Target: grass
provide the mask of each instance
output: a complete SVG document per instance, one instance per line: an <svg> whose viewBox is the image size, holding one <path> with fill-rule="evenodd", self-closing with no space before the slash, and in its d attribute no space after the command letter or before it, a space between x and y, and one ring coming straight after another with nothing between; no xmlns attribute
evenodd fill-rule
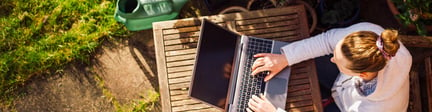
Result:
<svg viewBox="0 0 432 112"><path fill-rule="evenodd" d="M159 95L160 97L159 93L155 92L156 91L151 91L149 90L146 96L142 96L142 97L146 97L146 99L141 100L137 100L133 103L133 107L135 107L131 110L134 112L140 112L151 111L155 111L155 105L158 103L159 99Z"/></svg>
<svg viewBox="0 0 432 112"><path fill-rule="evenodd" d="M44 74L49 74L53 71L60 71L63 66L73 61L79 60L82 61L88 61L90 55L100 44L106 38L128 35L129 33L123 26L115 21L113 17L115 10L115 0L1 0L0 3L0 97L0 101L11 100L10 95L18 86L23 84L32 76Z"/></svg>

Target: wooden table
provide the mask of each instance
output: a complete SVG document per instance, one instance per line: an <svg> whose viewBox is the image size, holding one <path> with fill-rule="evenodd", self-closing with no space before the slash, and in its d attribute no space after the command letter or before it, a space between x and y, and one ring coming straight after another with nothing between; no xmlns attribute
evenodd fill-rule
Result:
<svg viewBox="0 0 432 112"><path fill-rule="evenodd" d="M163 112L180 111L221 111L201 102L192 99L188 97L188 89L191 79L193 66L195 62L196 48L200 30L200 24L203 17L233 31L243 34L258 37L278 40L281 41L294 41L303 39L309 37L308 26L305 10L302 5L298 5L289 7L237 13L200 17L201 18L191 18L167 21L153 23L153 27L154 35L158 74L162 107ZM313 60L309 60L292 66L292 74L289 81L288 94L286 109L290 111L322 111L321 98L316 73L315 65Z"/></svg>

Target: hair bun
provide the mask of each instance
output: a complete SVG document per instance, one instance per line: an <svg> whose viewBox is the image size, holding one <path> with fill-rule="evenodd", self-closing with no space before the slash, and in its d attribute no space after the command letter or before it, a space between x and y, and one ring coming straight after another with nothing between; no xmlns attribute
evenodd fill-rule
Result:
<svg viewBox="0 0 432 112"><path fill-rule="evenodd" d="M398 40L398 31L396 30L384 30L381 35L381 36L383 43L383 48L385 51L387 53L391 55L395 55L400 46Z"/></svg>

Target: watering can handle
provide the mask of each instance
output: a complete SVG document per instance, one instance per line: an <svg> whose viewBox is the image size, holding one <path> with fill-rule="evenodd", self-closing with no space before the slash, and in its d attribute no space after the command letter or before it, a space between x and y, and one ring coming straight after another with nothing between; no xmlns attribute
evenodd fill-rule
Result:
<svg viewBox="0 0 432 112"><path fill-rule="evenodd" d="M120 16L116 13L115 14L115 18L118 18L116 19L118 22L125 23L126 23L127 19Z"/></svg>

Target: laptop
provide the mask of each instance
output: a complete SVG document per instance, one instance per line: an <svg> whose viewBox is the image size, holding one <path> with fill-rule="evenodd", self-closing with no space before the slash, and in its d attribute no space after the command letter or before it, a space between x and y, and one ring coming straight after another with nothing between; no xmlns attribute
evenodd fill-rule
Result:
<svg viewBox="0 0 432 112"><path fill-rule="evenodd" d="M251 76L251 66L256 59L252 55L259 53L266 53L281 54L280 48L288 43L279 41L259 38L238 34L223 28L220 26L210 21L204 19L202 20L200 37L198 43L196 61L194 66L192 79L189 90L189 96L193 99L198 100L225 111L232 112L238 112L245 111L248 106L248 102L252 95L258 95L261 93L265 95L275 107L285 109L288 85L288 81L290 74L290 68L288 67L283 70L277 75L267 82L262 81L269 72L264 72L260 73L255 76Z"/></svg>

